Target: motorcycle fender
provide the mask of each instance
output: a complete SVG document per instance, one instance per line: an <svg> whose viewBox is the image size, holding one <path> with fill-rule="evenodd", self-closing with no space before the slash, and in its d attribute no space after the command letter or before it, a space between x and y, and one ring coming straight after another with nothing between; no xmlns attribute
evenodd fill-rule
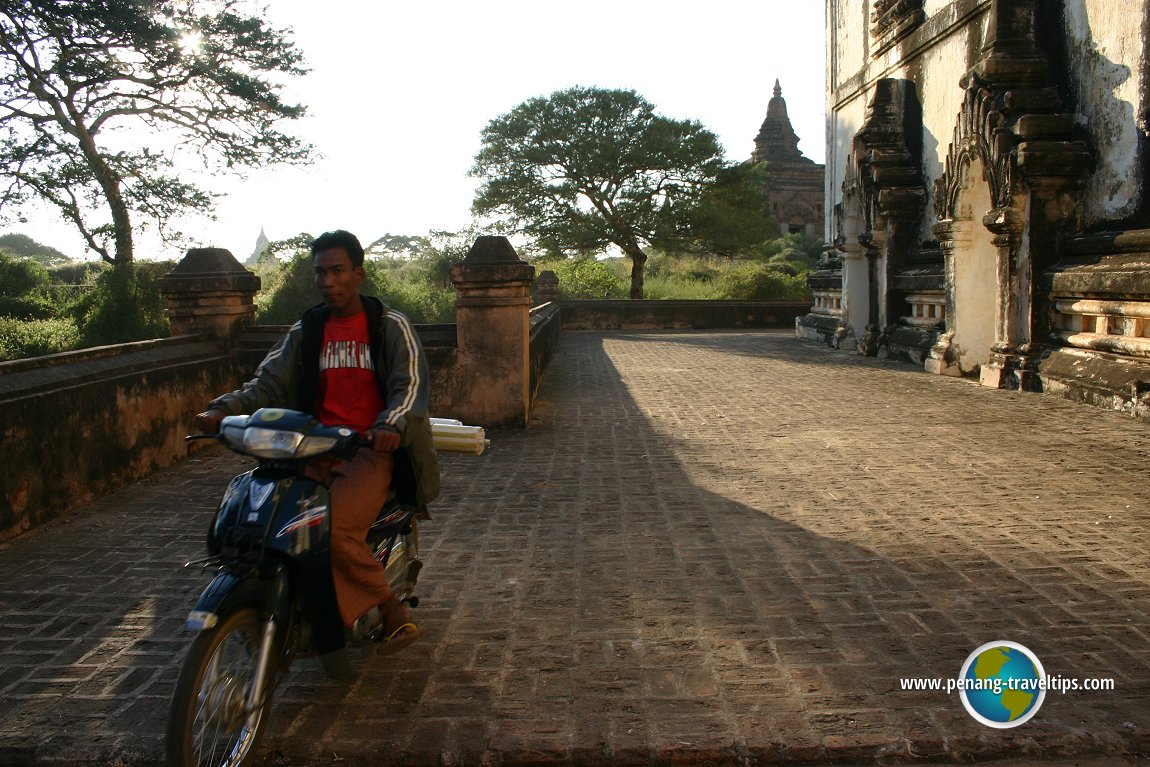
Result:
<svg viewBox="0 0 1150 767"><path fill-rule="evenodd" d="M209 629L218 624L220 615L232 604L252 602L271 607L280 619L285 618L288 595L288 578L286 570L278 565L268 578L257 578L254 573L222 572L215 576L201 594L194 608L189 612L184 627L189 631L197 632Z"/></svg>

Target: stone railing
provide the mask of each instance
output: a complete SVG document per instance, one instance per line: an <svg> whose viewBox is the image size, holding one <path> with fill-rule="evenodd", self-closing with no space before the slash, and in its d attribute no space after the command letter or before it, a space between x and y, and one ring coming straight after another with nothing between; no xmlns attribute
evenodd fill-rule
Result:
<svg viewBox="0 0 1150 767"><path fill-rule="evenodd" d="M1056 328L1053 336L1067 346L1146 358L1150 358L1150 301L1096 300L1068 297L1060 298L1056 296L1054 302Z"/></svg>
<svg viewBox="0 0 1150 767"><path fill-rule="evenodd" d="M827 317L842 318L843 300L841 288L826 290L812 290L814 304L809 313Z"/></svg>
<svg viewBox="0 0 1150 767"><path fill-rule="evenodd" d="M902 323L916 327L925 328L943 328L945 324L945 291L923 291L906 295L906 300L910 307L911 314L901 318Z"/></svg>
<svg viewBox="0 0 1150 767"><path fill-rule="evenodd" d="M1044 281L1051 320L1049 346L1038 366L1043 390L1150 420L1150 300L1150 229L1088 235L1066 241L1063 259L1045 272Z"/></svg>

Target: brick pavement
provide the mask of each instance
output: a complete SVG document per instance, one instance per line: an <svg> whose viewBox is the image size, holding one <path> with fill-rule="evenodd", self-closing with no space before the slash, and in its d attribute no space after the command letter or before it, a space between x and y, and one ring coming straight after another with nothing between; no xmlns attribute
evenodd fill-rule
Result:
<svg viewBox="0 0 1150 767"><path fill-rule="evenodd" d="M393 659L358 653L360 675L346 686L327 681L309 659L299 662L280 690L263 754L268 765L776 764L959 762L1007 757L1095 766L1143 764L1150 745L1150 487L1145 480L1150 441L1145 423L1052 398L995 391L892 363L861 359L775 333L565 333L528 431L496 433L485 456L445 456L445 496L423 534L426 558L418 617L429 631L424 640ZM166 707L186 639L182 618L207 577L179 566L200 553L203 529L238 458L214 448L0 549L0 765L151 765L159 760ZM1115 678L1115 692L1050 694L1036 718L1016 729L998 731L973 722L954 694L899 691L899 677L952 677L973 648L999 638L1021 642L1036 653L1050 675Z"/></svg>

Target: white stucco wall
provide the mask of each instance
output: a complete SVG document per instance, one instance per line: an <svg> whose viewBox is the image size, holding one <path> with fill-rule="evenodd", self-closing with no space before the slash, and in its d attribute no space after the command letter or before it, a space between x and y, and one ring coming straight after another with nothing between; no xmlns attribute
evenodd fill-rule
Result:
<svg viewBox="0 0 1150 767"><path fill-rule="evenodd" d="M1133 171L1139 167L1138 136L1149 128L1138 124L1145 114L1146 106L1142 101L1144 71L1140 63L1147 54L1142 32L1143 20L1150 9L1148 0L1064 0L1071 84L1079 117L1085 124L1097 156L1097 165L1087 187L1087 201L1084 211L1086 225L1108 220L1119 220L1134 213L1139 201L1139 174Z"/></svg>
<svg viewBox="0 0 1150 767"><path fill-rule="evenodd" d="M870 4L864 0L830 0L830 12L828 20L828 36L834 48L828 47L828 54L831 58L831 88L841 87L842 83L860 71L867 63L867 48L869 33L869 20Z"/></svg>

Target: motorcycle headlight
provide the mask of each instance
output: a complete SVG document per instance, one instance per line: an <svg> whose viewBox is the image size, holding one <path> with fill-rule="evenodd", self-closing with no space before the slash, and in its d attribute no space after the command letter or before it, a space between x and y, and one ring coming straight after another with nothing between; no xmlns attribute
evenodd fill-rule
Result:
<svg viewBox="0 0 1150 767"><path fill-rule="evenodd" d="M300 458L306 458L323 453L329 450L337 444L337 439L329 437L305 436L296 449L295 457Z"/></svg>
<svg viewBox="0 0 1150 767"><path fill-rule="evenodd" d="M289 459L297 457L297 449L305 439L303 435L295 432L253 427L244 430L243 443L244 449L251 454L264 458L275 459Z"/></svg>

